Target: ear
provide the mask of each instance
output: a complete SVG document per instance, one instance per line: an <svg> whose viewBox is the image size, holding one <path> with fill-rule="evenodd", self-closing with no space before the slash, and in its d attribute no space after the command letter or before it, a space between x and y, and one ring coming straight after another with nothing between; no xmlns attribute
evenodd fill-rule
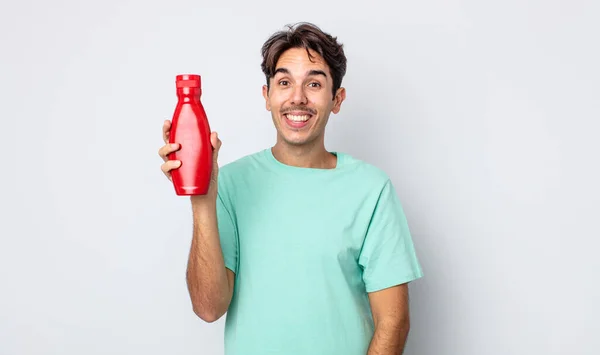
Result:
<svg viewBox="0 0 600 355"><path fill-rule="evenodd" d="M270 111L271 109L270 103L269 100L269 89L267 85L263 85L262 89L262 93L265 100L265 103L267 111Z"/></svg>
<svg viewBox="0 0 600 355"><path fill-rule="evenodd" d="M340 111L342 102L345 100L346 96L346 92L345 88L342 87L338 89L334 98L334 104L332 110L333 113L336 114Z"/></svg>

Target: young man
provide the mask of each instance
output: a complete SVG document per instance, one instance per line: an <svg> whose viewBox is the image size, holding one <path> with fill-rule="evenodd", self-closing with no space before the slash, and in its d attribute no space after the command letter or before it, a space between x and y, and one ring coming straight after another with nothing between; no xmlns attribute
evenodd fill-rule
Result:
<svg viewBox="0 0 600 355"><path fill-rule="evenodd" d="M274 34L264 45L262 69L267 79L263 94L277 131L277 139L274 146L218 168L217 158L221 143L214 131L211 137L214 153L214 171L209 193L204 196L191 196L194 230L187 271L187 281L194 312L205 321L213 322L226 313L225 348L228 355L394 355L402 353L409 328L408 283L422 276L405 217L391 181L384 172L347 154L327 151L324 142L325 129L330 113L338 114L346 95L341 83L346 69L346 60L343 49L336 39L313 25L305 23ZM165 157L180 146L165 144L158 153L165 161L161 169L170 180L170 171L179 167L180 161L170 161ZM170 122L166 121L163 128L163 139L168 142Z"/></svg>

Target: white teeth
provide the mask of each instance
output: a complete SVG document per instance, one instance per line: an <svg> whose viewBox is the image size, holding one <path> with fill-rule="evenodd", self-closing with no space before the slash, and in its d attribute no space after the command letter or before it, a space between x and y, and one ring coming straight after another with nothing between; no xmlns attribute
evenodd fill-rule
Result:
<svg viewBox="0 0 600 355"><path fill-rule="evenodd" d="M286 116L289 120L297 122L302 122L306 121L311 117L308 115L302 115L300 116L287 114Z"/></svg>

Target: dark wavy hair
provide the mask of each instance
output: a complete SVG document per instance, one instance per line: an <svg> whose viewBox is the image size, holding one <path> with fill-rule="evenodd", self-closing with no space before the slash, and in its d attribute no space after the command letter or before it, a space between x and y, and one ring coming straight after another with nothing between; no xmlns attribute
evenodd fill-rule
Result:
<svg viewBox="0 0 600 355"><path fill-rule="evenodd" d="M325 61L329 67L333 82L333 96L341 86L342 80L346 72L347 60L343 50L343 45L337 42L337 37L333 37L329 34L322 31L320 28L313 24L305 22L301 22L294 25L287 25L287 30L278 31L271 36L264 44L261 51L263 59L261 68L266 77L268 87L270 79L274 76L278 60L285 51L292 48L305 48L311 61L313 57L309 50L312 50L320 55Z"/></svg>

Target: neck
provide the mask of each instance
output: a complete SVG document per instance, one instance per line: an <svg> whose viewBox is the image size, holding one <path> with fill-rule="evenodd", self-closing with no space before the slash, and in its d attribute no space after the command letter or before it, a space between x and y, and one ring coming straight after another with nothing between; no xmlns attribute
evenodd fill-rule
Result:
<svg viewBox="0 0 600 355"><path fill-rule="evenodd" d="M277 160L284 164L292 166L306 168L329 169L335 168L337 164L337 157L326 150L324 146L324 142L313 144L300 145L296 146L280 141L278 141L272 149L272 153Z"/></svg>

